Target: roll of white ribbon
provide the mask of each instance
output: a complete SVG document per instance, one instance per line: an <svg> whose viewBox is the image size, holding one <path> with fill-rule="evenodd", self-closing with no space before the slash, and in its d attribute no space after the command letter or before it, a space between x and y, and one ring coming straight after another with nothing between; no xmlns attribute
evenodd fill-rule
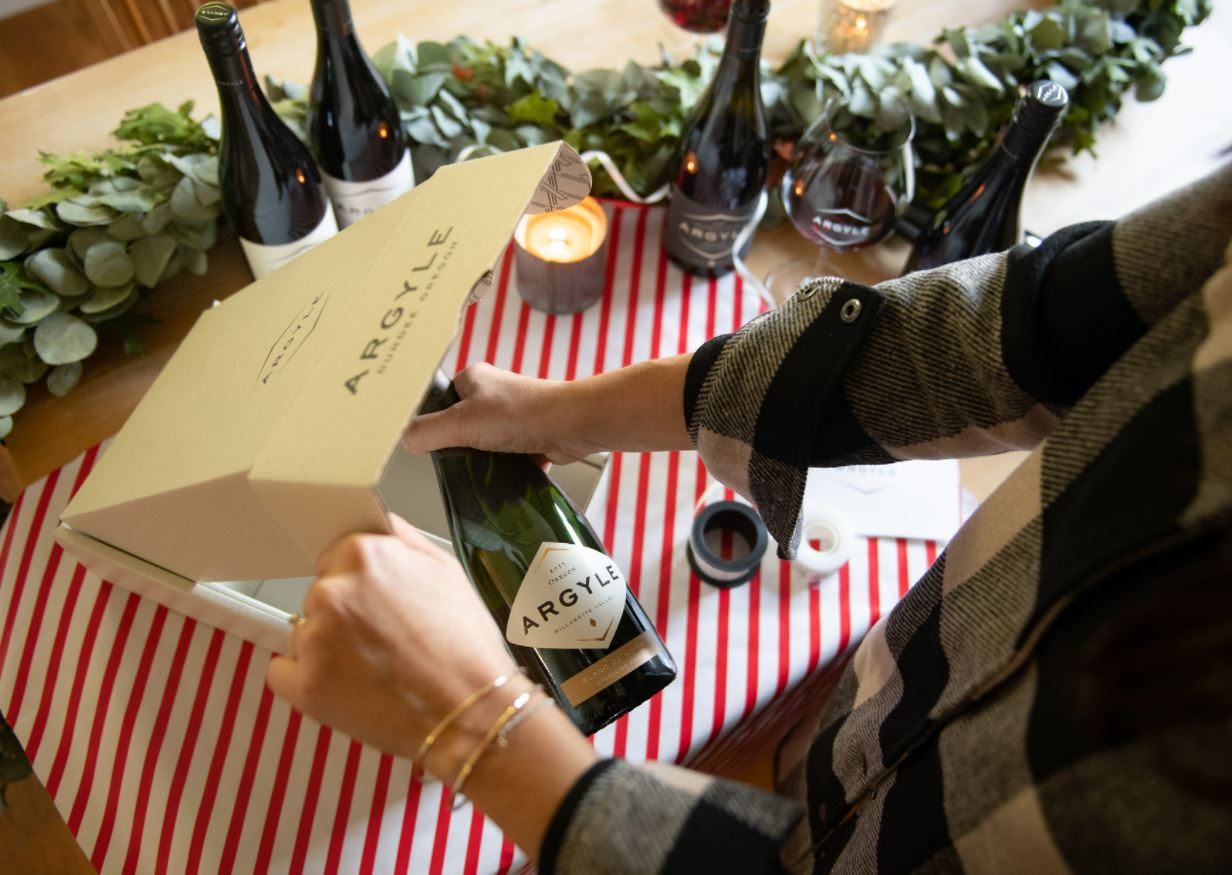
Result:
<svg viewBox="0 0 1232 875"><path fill-rule="evenodd" d="M822 575L833 573L848 561L853 543L853 536L842 515L832 508L815 508L808 513L802 526L801 542L794 563L810 573ZM818 541L820 548L812 546L812 541Z"/></svg>

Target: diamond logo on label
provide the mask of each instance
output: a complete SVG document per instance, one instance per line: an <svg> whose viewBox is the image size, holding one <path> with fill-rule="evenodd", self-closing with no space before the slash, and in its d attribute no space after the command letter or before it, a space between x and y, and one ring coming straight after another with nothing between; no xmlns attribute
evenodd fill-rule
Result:
<svg viewBox="0 0 1232 875"><path fill-rule="evenodd" d="M506 639L516 645L552 649L605 649L610 646L624 608L627 588L625 578L612 559L604 553L575 544L543 542L530 565L514 600L506 629Z"/></svg>

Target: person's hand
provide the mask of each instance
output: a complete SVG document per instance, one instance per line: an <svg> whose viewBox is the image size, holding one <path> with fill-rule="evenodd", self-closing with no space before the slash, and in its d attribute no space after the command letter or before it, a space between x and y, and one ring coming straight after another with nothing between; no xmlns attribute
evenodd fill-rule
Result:
<svg viewBox="0 0 1232 875"><path fill-rule="evenodd" d="M305 596L304 621L293 628L289 654L272 659L266 680L272 691L306 714L389 753L410 757L437 723L466 696L515 668L496 626L454 558L400 518L391 515L395 535L351 535L335 543L318 559L318 577ZM448 779L457 758L443 747L426 758L428 769ZM503 693L530 687L520 676ZM463 736L468 724L458 725Z"/></svg>
<svg viewBox="0 0 1232 875"><path fill-rule="evenodd" d="M466 446L489 451L519 453L542 457L553 463L562 464L575 461L601 449L579 437L576 422L578 384L529 378L479 362L456 374L454 382L460 401L446 410L416 417L403 436L403 447L412 452L426 452L447 447Z"/></svg>

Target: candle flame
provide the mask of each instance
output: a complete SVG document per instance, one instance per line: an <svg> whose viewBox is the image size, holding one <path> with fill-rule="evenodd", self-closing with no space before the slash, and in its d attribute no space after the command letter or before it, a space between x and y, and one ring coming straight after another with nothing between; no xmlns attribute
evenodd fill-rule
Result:
<svg viewBox="0 0 1232 875"><path fill-rule="evenodd" d="M866 30L867 26L867 21L865 17L861 15L857 17L855 24L856 31L862 31Z"/></svg>

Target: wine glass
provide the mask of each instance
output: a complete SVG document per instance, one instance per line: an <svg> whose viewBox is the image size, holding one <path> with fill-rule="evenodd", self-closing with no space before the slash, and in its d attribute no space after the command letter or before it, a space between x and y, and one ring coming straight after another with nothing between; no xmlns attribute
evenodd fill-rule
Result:
<svg viewBox="0 0 1232 875"><path fill-rule="evenodd" d="M846 113L826 111L810 127L796 145L782 182L782 199L786 212L801 236L819 246L815 256L796 259L776 268L767 277L767 285L777 294L815 276L841 273L830 255L866 249L885 238L893 229L897 216L911 202L914 192L914 168L910 148L915 122L907 115L901 127L882 133L868 125L834 124L835 117L851 119Z"/></svg>
<svg viewBox="0 0 1232 875"><path fill-rule="evenodd" d="M732 0L658 0L660 7L676 25L694 34L701 35L719 32L725 28Z"/></svg>

